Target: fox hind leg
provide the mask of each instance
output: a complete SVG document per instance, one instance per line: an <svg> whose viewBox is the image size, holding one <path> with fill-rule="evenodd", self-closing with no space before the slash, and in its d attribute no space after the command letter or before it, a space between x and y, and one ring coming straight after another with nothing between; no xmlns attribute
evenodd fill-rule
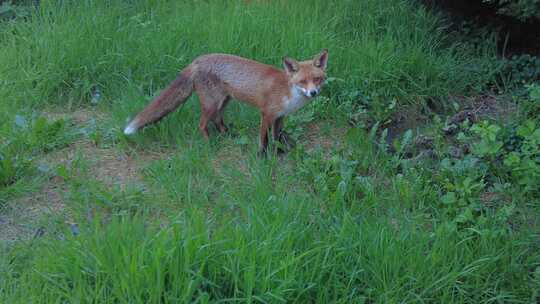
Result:
<svg viewBox="0 0 540 304"><path fill-rule="evenodd" d="M204 138L208 140L209 136L208 128L208 124L215 116L218 110L216 103L212 99L208 99L208 97L203 94L200 94L199 97L201 105L201 115L199 124L199 128Z"/></svg>
<svg viewBox="0 0 540 304"><path fill-rule="evenodd" d="M219 106L217 111L214 116L213 121L216 127L220 133L224 133L228 131L228 129L223 120L223 116L225 107L226 107L230 100L230 96L227 96Z"/></svg>
<svg viewBox="0 0 540 304"><path fill-rule="evenodd" d="M195 89L199 98L201 110L201 115L199 125L200 130L205 139L209 139L208 124L211 121L215 122L221 109L228 96L224 90L220 88L219 83L210 77L207 77L202 81L195 83ZM222 124L222 117L220 121Z"/></svg>

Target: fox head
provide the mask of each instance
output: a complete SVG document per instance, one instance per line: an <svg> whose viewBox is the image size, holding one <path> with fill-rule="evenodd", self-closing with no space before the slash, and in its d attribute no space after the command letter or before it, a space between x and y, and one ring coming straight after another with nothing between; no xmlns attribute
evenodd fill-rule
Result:
<svg viewBox="0 0 540 304"><path fill-rule="evenodd" d="M312 60L303 61L299 62L291 58L287 57L283 57L283 64L286 72L289 78L289 82L293 87L301 92L305 96L309 98L315 97L320 93L321 89L324 84L326 76L325 70L326 71L328 59L328 52L325 48L321 53L317 54Z"/></svg>

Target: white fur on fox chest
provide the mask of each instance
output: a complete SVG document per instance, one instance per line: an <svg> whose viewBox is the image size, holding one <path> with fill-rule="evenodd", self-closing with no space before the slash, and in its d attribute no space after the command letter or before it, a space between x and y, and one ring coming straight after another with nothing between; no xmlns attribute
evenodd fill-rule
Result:
<svg viewBox="0 0 540 304"><path fill-rule="evenodd" d="M279 116L285 116L296 111L306 104L309 98L305 96L301 90L295 87L294 86L291 90L291 95L289 96L285 96L283 99L283 107L281 111L279 112Z"/></svg>

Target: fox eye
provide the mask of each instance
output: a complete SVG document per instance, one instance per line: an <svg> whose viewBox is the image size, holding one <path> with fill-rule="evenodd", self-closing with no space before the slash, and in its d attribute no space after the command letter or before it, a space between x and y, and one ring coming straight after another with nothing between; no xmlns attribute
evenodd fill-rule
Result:
<svg viewBox="0 0 540 304"><path fill-rule="evenodd" d="M300 84L305 85L307 84L307 81L306 80L302 80L301 79Z"/></svg>
<svg viewBox="0 0 540 304"><path fill-rule="evenodd" d="M317 83L321 83L323 81L322 77L316 77L315 79L314 77L314 82Z"/></svg>

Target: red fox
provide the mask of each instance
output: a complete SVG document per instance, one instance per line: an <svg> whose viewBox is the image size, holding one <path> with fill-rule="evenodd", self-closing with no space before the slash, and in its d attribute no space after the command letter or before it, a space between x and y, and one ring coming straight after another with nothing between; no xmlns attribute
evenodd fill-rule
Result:
<svg viewBox="0 0 540 304"><path fill-rule="evenodd" d="M283 57L283 63L284 71L275 67L237 56L225 54L211 54L200 56L184 69L174 81L141 112L130 122L124 130L125 135L133 134L142 127L158 121L184 103L195 90L199 97L201 108L201 114L199 128L204 138L208 140L208 124L211 120L220 132L226 132L227 128L223 120L223 112L231 97L259 108L261 115L259 155L265 154L268 144L268 130L272 128L273 139L286 144L287 136L282 131L283 117L297 110L320 93L325 80L329 52L325 49L311 60L299 62L289 57Z"/></svg>

